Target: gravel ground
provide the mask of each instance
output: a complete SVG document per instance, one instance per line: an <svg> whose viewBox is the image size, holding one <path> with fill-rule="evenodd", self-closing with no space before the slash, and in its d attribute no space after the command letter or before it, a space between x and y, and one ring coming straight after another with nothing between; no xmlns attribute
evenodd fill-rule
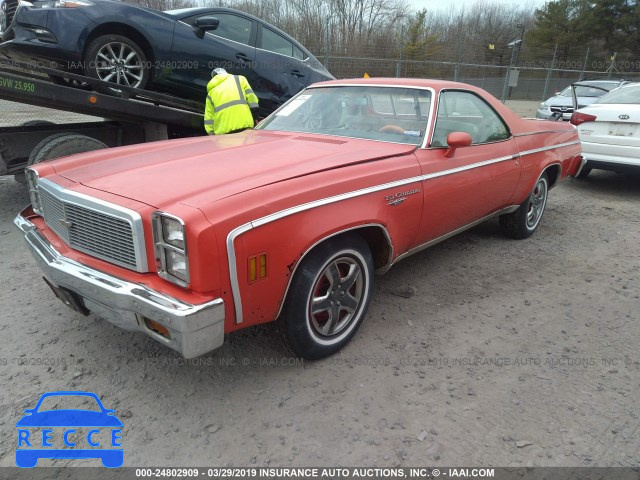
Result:
<svg viewBox="0 0 640 480"><path fill-rule="evenodd" d="M640 178L595 171L586 181L568 181L553 190L539 231L527 241L508 240L499 234L497 221L490 221L398 264L386 275L378 278L368 318L352 342L340 353L323 361L309 362L288 358L269 325L229 335L222 349L189 362L141 334L126 333L91 316L83 317L66 308L48 289L11 220L28 199L26 188L5 177L0 179L1 305L0 402L0 466L13 466L17 432L15 425L25 408L32 408L43 391L80 390L96 392L124 423L125 466L279 466L338 465L569 466L639 466L640 312L639 216ZM55 465L100 465L97 460L56 461ZM55 461L42 459L39 464L52 465Z"/></svg>

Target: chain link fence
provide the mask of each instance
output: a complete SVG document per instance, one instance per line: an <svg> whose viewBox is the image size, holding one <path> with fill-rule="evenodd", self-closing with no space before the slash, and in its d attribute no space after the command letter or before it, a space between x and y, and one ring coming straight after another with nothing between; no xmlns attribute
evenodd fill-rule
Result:
<svg viewBox="0 0 640 480"><path fill-rule="evenodd" d="M543 101L574 82L590 79L623 79L631 81L640 81L640 60L608 61L595 59L587 63L588 56L580 61L568 59L558 60L552 56L548 59L525 60L509 65L501 65L451 60L457 56L454 51L449 58L434 60L417 60L403 59L400 55L395 58L385 58L363 56L357 57L330 55L319 55L319 58L336 78L349 78L362 77L365 73L372 77L394 77L439 79L457 81L471 84L486 90L501 100L520 100Z"/></svg>
<svg viewBox="0 0 640 480"><path fill-rule="evenodd" d="M420 60L403 58L403 48L392 48L392 42L384 45L371 45L360 54L315 52L316 56L336 78L360 78L366 73L372 77L395 77L440 79L464 82L483 88L501 100L523 100L541 102L574 82L586 79L601 79L610 78L640 81L640 57L614 55L609 57L593 54L587 49L565 48L557 45L554 49L524 48L507 49L497 53L480 44L461 41L456 45L434 47L432 51L419 52L425 59ZM0 126L13 126L35 121L63 123L100 121L100 118L32 106L20 103L0 100Z"/></svg>

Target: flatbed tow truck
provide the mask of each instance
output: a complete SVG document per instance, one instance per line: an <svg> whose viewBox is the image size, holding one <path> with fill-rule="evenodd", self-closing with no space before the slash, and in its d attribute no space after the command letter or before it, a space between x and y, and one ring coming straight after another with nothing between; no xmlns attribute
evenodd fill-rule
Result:
<svg viewBox="0 0 640 480"><path fill-rule="evenodd" d="M88 77L18 62L3 63L0 59L0 100L4 100L80 114L102 117L104 121L56 124L44 119L32 120L17 126L0 127L0 175L14 175L17 181L24 182L24 168L29 165L71 154L111 147L168 139L205 135L202 112L203 106L195 102L164 94L118 85ZM49 79L56 76L64 78L71 86L57 84Z"/></svg>

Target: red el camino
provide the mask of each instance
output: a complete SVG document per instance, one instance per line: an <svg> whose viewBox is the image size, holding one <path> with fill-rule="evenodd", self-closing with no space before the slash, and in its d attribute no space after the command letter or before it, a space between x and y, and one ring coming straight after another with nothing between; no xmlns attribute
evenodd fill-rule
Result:
<svg viewBox="0 0 640 480"><path fill-rule="evenodd" d="M126 330L141 331L187 357L199 356L222 345L225 333L279 319L293 351L304 358L315 359L335 353L351 339L365 317L372 293L374 272L383 272L402 259L496 215L506 235L524 239L538 229L550 189L568 175L575 175L582 161L576 128L569 124L519 118L489 94L470 85L443 81L380 78L323 82L306 89L252 130L237 134L166 141L82 154L33 166L26 171L32 203L15 220L57 297L84 314L91 312Z"/></svg>

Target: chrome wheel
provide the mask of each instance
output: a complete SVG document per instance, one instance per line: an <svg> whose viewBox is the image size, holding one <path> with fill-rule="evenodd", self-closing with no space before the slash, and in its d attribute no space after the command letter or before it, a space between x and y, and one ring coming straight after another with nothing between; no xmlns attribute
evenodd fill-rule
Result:
<svg viewBox="0 0 640 480"><path fill-rule="evenodd" d="M542 216L546 204L548 189L547 179L545 177L541 177L536 184L530 196L526 220L527 228L532 230L536 228Z"/></svg>
<svg viewBox="0 0 640 480"><path fill-rule="evenodd" d="M95 68L98 78L101 80L136 88L141 85L144 77L144 62L136 50L131 46L121 42L112 42L106 44L99 49L95 58Z"/></svg>
<svg viewBox="0 0 640 480"><path fill-rule="evenodd" d="M305 256L296 270L279 320L283 326L289 343L295 353L307 359L319 359L335 353L350 341L363 321L372 295L374 266L372 254L366 241L357 233L346 233L327 239L315 247Z"/></svg>
<svg viewBox="0 0 640 480"><path fill-rule="evenodd" d="M362 273L362 265L354 257L344 256L331 261L318 276L315 281L310 298L308 316L312 332L320 337L329 338L338 334L347 328L356 316L363 302L364 290L364 277Z"/></svg>
<svg viewBox="0 0 640 480"><path fill-rule="evenodd" d="M520 239L529 238L538 228L544 212L548 196L549 182L547 173L543 173L536 182L531 192L520 205L516 211L501 215L499 219L501 231L511 238Z"/></svg>

